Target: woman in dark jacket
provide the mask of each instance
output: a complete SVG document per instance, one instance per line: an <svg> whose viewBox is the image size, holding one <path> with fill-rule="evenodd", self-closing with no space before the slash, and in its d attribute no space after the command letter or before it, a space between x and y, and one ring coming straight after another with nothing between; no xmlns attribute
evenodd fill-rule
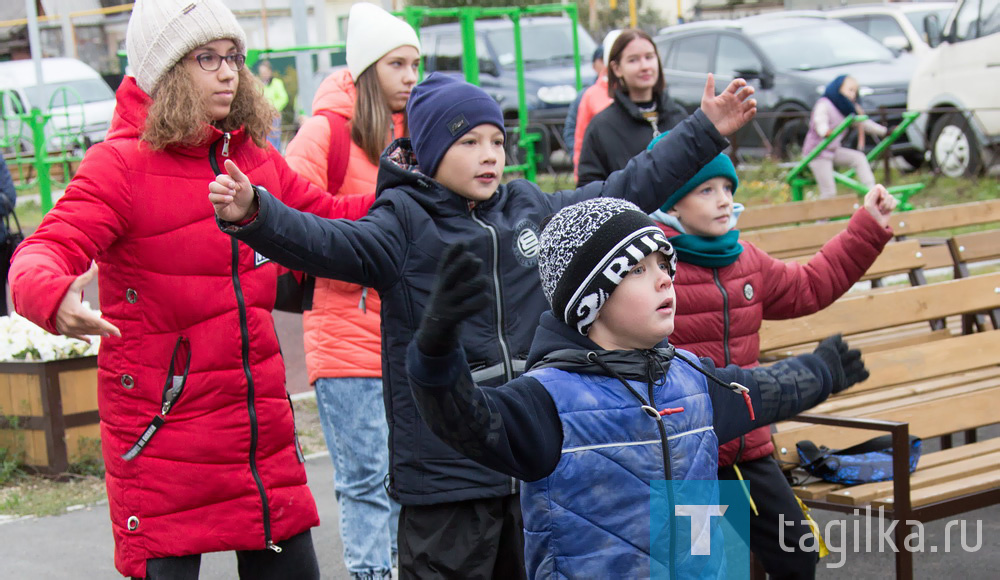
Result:
<svg viewBox="0 0 1000 580"><path fill-rule="evenodd" d="M610 106L593 118L585 134L578 167L578 187L594 181L605 180L612 172L623 168L630 159L645 149L653 138L671 129L689 114L666 94L659 54L650 36L639 29L625 29L615 41L608 56L608 76L609 94L614 100Z"/></svg>

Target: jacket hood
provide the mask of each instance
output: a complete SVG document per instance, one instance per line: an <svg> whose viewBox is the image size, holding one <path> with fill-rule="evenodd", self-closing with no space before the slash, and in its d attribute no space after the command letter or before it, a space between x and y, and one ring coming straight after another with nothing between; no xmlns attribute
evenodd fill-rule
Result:
<svg viewBox="0 0 1000 580"><path fill-rule="evenodd" d="M607 374L606 366L628 380L656 380L666 372L674 355L674 349L665 339L655 349L643 350L619 350L611 351L603 349L586 336L582 335L555 318L551 311L545 311L540 318L540 324L535 333L526 363L527 368L532 369L552 367L567 371L586 374ZM589 353L596 353L603 365L592 360Z"/></svg>
<svg viewBox="0 0 1000 580"><path fill-rule="evenodd" d="M614 100L620 104L629 115L637 120L644 122L648 122L640 111L638 107L630 98L627 94L620 90L616 90ZM666 87L661 94L657 103L657 111L660 116L666 116L671 110L671 103L668 91Z"/></svg>
<svg viewBox="0 0 1000 580"><path fill-rule="evenodd" d="M116 93L116 107L106 139L108 142L117 139L137 139L141 138L153 99L137 85L134 77L125 76ZM211 125L205 123L202 137L197 143L189 145L171 146L170 150L181 154L198 157L207 157L210 145L224 136L222 131ZM241 128L230 133L230 146L240 146L249 139Z"/></svg>
<svg viewBox="0 0 1000 580"><path fill-rule="evenodd" d="M508 186L503 183L489 200L474 203L449 190L439 183L421 172L409 138L404 137L395 140L383 153L380 159L376 190L376 200L372 209L383 203L390 203L384 194L393 189L404 189L406 195L415 200L432 215L468 215L473 207L489 208L501 205L508 195Z"/></svg>
<svg viewBox="0 0 1000 580"><path fill-rule="evenodd" d="M357 91L349 70L345 68L334 72L324 79L318 88L312 104L314 114L321 110L328 110L342 116L350 121L353 117Z"/></svg>

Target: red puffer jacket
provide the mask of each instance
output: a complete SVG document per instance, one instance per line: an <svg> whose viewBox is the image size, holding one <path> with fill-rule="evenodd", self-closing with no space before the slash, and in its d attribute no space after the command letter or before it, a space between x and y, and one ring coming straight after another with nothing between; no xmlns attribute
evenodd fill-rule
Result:
<svg viewBox="0 0 1000 580"><path fill-rule="evenodd" d="M873 263L892 236L891 230L882 226L862 207L852 217L847 228L828 242L806 265L781 262L749 243L742 243L744 251L734 263L722 268L707 268L688 263L679 264L675 282L677 301L675 329L670 338L672 344L703 357L709 357L718 365L735 364L745 367L757 366L759 354L759 330L763 319L786 319L807 315L825 308L846 292ZM720 447L719 464L724 467L737 462L759 459L774 452L769 427L761 427L738 439L725 443ZM668 237L679 235L677 231L663 224L658 224Z"/></svg>
<svg viewBox="0 0 1000 580"><path fill-rule="evenodd" d="M259 149L242 130L225 135L207 126L204 142L197 146L154 151L138 140L151 100L128 76L118 90L116 111L107 141L90 149L65 194L16 254L9 274L16 311L53 333L58 306L72 281L87 270L93 258L99 265L100 306L104 317L120 329L122 337L103 339L98 360L101 434L112 525L116 543L116 568L125 576L144 577L146 559L227 550L260 550L318 525L318 515L295 439L293 414L285 387L285 371L270 311L275 303L277 267L218 230L208 195L208 185L226 156L234 160L252 181L299 209L331 217L360 218L375 196L336 199L294 174L273 148ZM186 376L183 389L167 414L161 409L176 345L191 357L180 356L172 374ZM157 415L163 417L163 425L132 460L123 459Z"/></svg>

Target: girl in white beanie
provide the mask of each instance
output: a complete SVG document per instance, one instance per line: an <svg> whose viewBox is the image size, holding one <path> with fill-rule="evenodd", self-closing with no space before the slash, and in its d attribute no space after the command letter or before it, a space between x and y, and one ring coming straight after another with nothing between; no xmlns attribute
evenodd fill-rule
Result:
<svg viewBox="0 0 1000 580"><path fill-rule="evenodd" d="M197 579L202 553L236 550L240 578L317 580L320 575L309 529L319 524L316 506L309 490L285 383L285 370L271 314L276 298L277 266L219 232L203 186L235 161L260 185L302 210L328 217L359 218L375 197L334 198L296 175L264 140L275 113L245 65L246 38L233 13L219 0L137 0L125 39L133 77L126 77L118 91L115 116L106 141L90 149L64 195L14 257L10 277L16 311L53 333L74 337L103 335L98 363L98 389L101 437L117 570L133 578ZM96 274L95 259L100 268L100 314L81 305L82 289Z"/></svg>
<svg viewBox="0 0 1000 580"><path fill-rule="evenodd" d="M388 578L395 551L399 505L388 497L384 483L389 468L388 431L383 400L380 321L381 300L375 290L340 281L317 279L311 307L303 316L305 354L309 380L315 387L320 417L330 455L335 465L334 485L340 510L340 529L345 564L354 579ZM313 102L313 117L306 121L286 148L286 159L291 167L318 186L341 198L375 192L379 158L391 140L408 135L404 110L417 77L421 45L411 26L371 3L358 2L350 10L346 44L347 68L333 73L320 85Z"/></svg>

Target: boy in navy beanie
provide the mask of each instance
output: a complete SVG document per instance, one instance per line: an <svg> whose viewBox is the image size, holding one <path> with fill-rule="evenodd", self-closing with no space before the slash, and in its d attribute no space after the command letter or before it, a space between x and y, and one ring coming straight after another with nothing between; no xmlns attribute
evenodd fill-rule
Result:
<svg viewBox="0 0 1000 580"><path fill-rule="evenodd" d="M770 421L789 418L868 376L858 350L850 350L839 336L825 339L813 353L787 359L773 366L747 370L734 366L719 368L667 344L678 305L672 280L676 274L673 248L653 221L635 205L621 199L595 198L561 209L542 230L538 263L543 292L552 309L542 315L527 361L530 371L499 388L477 388L458 339L483 309L490 310L489 281L480 258L458 245L447 248L418 331L407 353L407 370L422 419L435 434L466 457L522 480L521 497L525 535L525 556L528 578L726 578L722 558L698 555L677 526L664 517L675 505L688 503L684 490L696 486L710 489L716 477L718 440L736 437ZM720 528L716 523L711 536L712 552L724 552ZM674 495L656 491L655 480L668 480ZM666 509L652 514L653 498Z"/></svg>
<svg viewBox="0 0 1000 580"><path fill-rule="evenodd" d="M722 153L673 194L652 216L676 250L681 266L675 279L679 305L671 343L722 365L756 366L760 354L758 332L763 319L786 319L810 314L828 306L861 278L893 235L888 221L897 201L880 185L871 190L845 230L832 238L807 265L775 259L750 243L740 241L735 222L742 207L733 200L739 182L732 161ZM796 499L773 455L770 430L766 425L732 441L724 441L719 451L719 479L742 480L758 511L751 521L748 544L770 575L777 578L814 579L817 552L802 550L801 538L814 532L800 522L805 519ZM781 519L793 526L781 526Z"/></svg>
<svg viewBox="0 0 1000 580"><path fill-rule="evenodd" d="M729 144L724 137L750 120L756 111L751 88L740 78L718 96L710 77L700 109L676 127L661 145L636 157L624 170L580 189L547 194L526 179L501 183L505 163L503 118L499 105L478 87L434 73L413 89L407 108L411 138L394 141L381 156L376 200L368 216L356 222L320 219L287 208L263 189L253 186L232 161L208 188L222 229L277 263L320 277L342 280L374 289L381 296L383 385L390 436L389 492L401 505L398 542L400 578L524 578L524 545L518 480L483 466L448 447L422 423L407 380L405 352L421 320L444 248L461 241L488 266L489 282L480 292L492 307L474 313L456 336L478 385L491 389L521 375L538 318L548 308L538 275L539 239L542 219L575 202L602 196L628 199L649 213Z"/></svg>

